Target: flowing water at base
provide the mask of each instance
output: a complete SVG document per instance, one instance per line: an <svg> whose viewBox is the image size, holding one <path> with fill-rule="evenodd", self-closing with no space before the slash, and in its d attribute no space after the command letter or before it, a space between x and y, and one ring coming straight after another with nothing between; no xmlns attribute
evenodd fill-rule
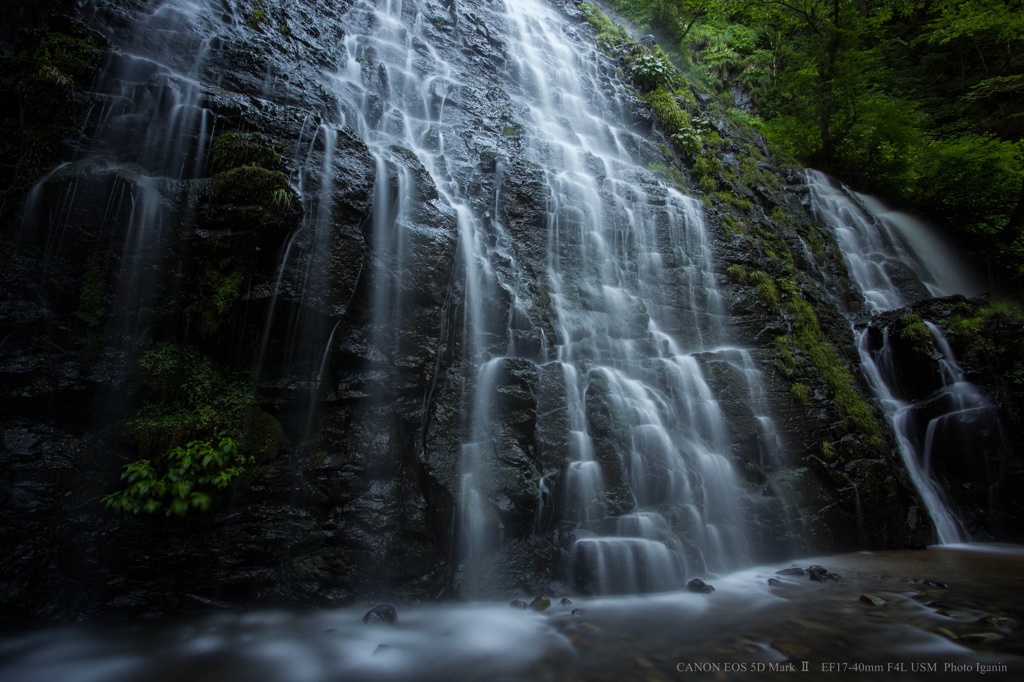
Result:
<svg viewBox="0 0 1024 682"><path fill-rule="evenodd" d="M540 613L493 603L398 607L397 626L362 624L365 606L334 610L232 612L111 626L91 625L45 630L0 642L0 680L27 682L121 682L218 681L315 682L330 680L566 680L791 679L799 672L801 679L957 679L1016 680L1024 670L1024 593L1020 588L1024 567L1024 548L988 545L956 545L924 550L838 555L754 568L711 579L717 590L710 594L679 592L633 597L580 598ZM783 568L818 564L842 577L843 582L814 582L803 576L776 574Z"/></svg>

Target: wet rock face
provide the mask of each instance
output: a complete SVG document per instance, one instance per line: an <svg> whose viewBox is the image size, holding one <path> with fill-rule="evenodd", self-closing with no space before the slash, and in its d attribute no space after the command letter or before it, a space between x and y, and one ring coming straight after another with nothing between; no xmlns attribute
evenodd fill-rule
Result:
<svg viewBox="0 0 1024 682"><path fill-rule="evenodd" d="M404 130L395 73L370 41L344 41L363 27L352 2L292 2L269 10L263 2L210 3L186 22L189 7L155 10L157 2L90 2L52 2L1 10L0 39L6 42L17 21L45 35L72 36L93 72L77 76L50 160L0 211L0 389L3 426L0 506L12 520L0 529L0 586L7 628L112 613L165 613L187 608L274 604L338 605L360 598L429 599L460 594L456 518L478 355L503 356L479 420L494 448L484 499L489 530L504 540L485 569L493 593L540 592L567 566L571 519L562 518L572 441L566 376L549 353L559 333L548 283L550 178L525 152L524 133L534 117L505 78L512 65L493 2L423 2L421 31L441 52L415 39L413 60L447 59L458 72L430 83L419 116L449 122L407 145L379 144L373 126ZM255 461L205 517L120 519L96 501L119 486L121 467L139 457L139 436L127 426L145 400L138 357L162 341L184 344L253 390L247 430L258 417L271 425ZM850 480L860 482L869 533L885 528L885 545L906 535L907 501L901 482L880 464L822 462L813 447L841 432L822 383L810 386L812 410L794 404L788 377L772 373L768 388L783 437L800 459L775 467L758 465L765 444L736 368L708 358L704 368L729 424L730 458L754 490L741 504L761 508L761 546L790 548L778 490L806 501L815 538L825 548L857 521ZM599 507L612 518L633 510L636 498L620 463L632 436L613 413L608 377L592 369L582 403L605 488ZM785 326L756 299L738 290L731 292L736 338L753 339L759 365L778 364L771 346ZM492 268L483 282L467 282L466 245L458 230L468 211L478 218L483 254ZM762 216L777 207L804 215L792 193L761 186L744 191ZM742 234L730 242L711 211L724 259L757 258L765 248ZM0 150L19 150L24 135L14 111L1 104ZM825 330L851 356L848 331L833 304L820 302ZM636 129L656 134L648 106L629 94L620 103ZM464 307L469 286L477 287L491 323L468 329ZM615 325L632 338L645 338L651 318L640 304ZM663 148L639 137L621 141L647 165L667 160ZM671 280L651 294L659 306L678 307L682 281ZM343 90L332 79L350 57L360 85ZM601 68L601 88L619 88L621 80L611 59ZM179 32L181 41L161 48L149 37ZM564 238L562 256L572 263L580 245ZM444 148L444 164L424 166L429 151ZM1 177L17 185L20 176L0 158ZM16 94L12 74L1 74L3 92ZM820 267L834 281L841 279L833 260ZM73 18L46 20L42 7ZM796 232L767 221L795 244ZM563 2L567 16L580 17L574 2ZM664 187L643 187L666 202Z"/></svg>
<svg viewBox="0 0 1024 682"><path fill-rule="evenodd" d="M1024 362L1020 340L1022 321L1010 311L1002 311L985 298L953 297L923 300L907 308L887 312L874 317L866 330L871 350L892 369L892 382L901 397L910 403L903 418L916 450L926 454L931 475L972 538L1018 541L1024 510L1018 501L1024 488L1024 464L1012 445L1021 439L1022 392L1016 377ZM950 347L944 348L924 326L925 322L936 325Z"/></svg>

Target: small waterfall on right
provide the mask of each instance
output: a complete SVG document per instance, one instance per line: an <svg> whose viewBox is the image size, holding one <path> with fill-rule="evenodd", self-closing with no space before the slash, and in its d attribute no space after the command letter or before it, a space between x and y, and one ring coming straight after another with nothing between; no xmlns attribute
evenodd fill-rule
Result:
<svg viewBox="0 0 1024 682"><path fill-rule="evenodd" d="M862 367L896 434L901 457L934 525L939 543L948 544L971 539L934 469L937 443L953 444L969 454L972 450L972 431L981 428L1001 439L995 408L975 386L966 380L949 343L938 327L910 311L895 329L866 326L855 330ZM957 294L974 295L980 292L968 269L951 247L913 217L889 210L877 200L851 191L818 171L808 170L807 181L815 214L834 231L848 267L852 285L864 296L864 312L874 316L927 299ZM899 353L908 346L923 361L909 368ZM932 376L924 380L911 375L915 373Z"/></svg>

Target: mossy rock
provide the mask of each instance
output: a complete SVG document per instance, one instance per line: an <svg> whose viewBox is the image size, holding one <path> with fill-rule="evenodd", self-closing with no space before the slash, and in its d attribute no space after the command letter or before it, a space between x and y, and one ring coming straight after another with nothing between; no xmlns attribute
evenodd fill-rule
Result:
<svg viewBox="0 0 1024 682"><path fill-rule="evenodd" d="M237 131L228 131L217 136L214 140L210 155L209 169L211 174L217 174L244 166L256 166L269 170L282 170L282 155L272 144L269 138L259 133L244 133Z"/></svg>
<svg viewBox="0 0 1024 682"><path fill-rule="evenodd" d="M76 135L80 134L80 122L86 103L82 93L94 80L107 44L101 36L69 18L56 16L50 19L50 31L24 32L10 57L0 61L0 91L19 102L23 128L3 136L19 135L16 145L21 151L21 160L8 188L4 191L8 197L22 194L57 164Z"/></svg>
<svg viewBox="0 0 1024 682"><path fill-rule="evenodd" d="M248 416L246 431L240 446L243 452L252 457L255 462L264 463L272 461L276 456L279 450L289 442L282 425L275 417L260 408L253 408Z"/></svg>
<svg viewBox="0 0 1024 682"><path fill-rule="evenodd" d="M247 165L221 172L214 176L206 223L207 227L240 231L272 231L289 232L297 227L301 219L302 209L297 195L289 186L287 177L283 172L252 165Z"/></svg>
<svg viewBox="0 0 1024 682"><path fill-rule="evenodd" d="M194 346L179 343L165 342L153 346L142 355L139 362L142 380L141 405L126 426L136 439L141 453L145 455L160 454L179 444L198 439L208 439L219 433L235 436L241 433L253 402L250 380L230 373L228 369L205 356Z"/></svg>

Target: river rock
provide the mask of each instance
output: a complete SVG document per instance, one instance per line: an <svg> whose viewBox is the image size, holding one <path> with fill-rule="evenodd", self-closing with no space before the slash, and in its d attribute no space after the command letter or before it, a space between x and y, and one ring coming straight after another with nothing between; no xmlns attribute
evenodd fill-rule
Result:
<svg viewBox="0 0 1024 682"><path fill-rule="evenodd" d="M775 572L777 575L798 576L802 576L806 574L806 572L803 568L799 567L792 567L784 569Z"/></svg>
<svg viewBox="0 0 1024 682"><path fill-rule="evenodd" d="M699 578L694 578L687 582L687 589L692 592L701 593L710 593L715 591L715 589L712 585L708 584Z"/></svg>
<svg viewBox="0 0 1024 682"><path fill-rule="evenodd" d="M371 609L364 615L362 619L364 623L371 624L377 623L389 625L395 625L397 622L397 612L394 606L387 604L379 604Z"/></svg>
<svg viewBox="0 0 1024 682"><path fill-rule="evenodd" d="M542 612L548 609L551 605L550 599L547 596L539 595L530 602L529 608L538 612Z"/></svg>
<svg viewBox="0 0 1024 682"><path fill-rule="evenodd" d="M807 570L810 580L818 582L842 582L841 576L831 573L826 569L819 565L812 565Z"/></svg>

